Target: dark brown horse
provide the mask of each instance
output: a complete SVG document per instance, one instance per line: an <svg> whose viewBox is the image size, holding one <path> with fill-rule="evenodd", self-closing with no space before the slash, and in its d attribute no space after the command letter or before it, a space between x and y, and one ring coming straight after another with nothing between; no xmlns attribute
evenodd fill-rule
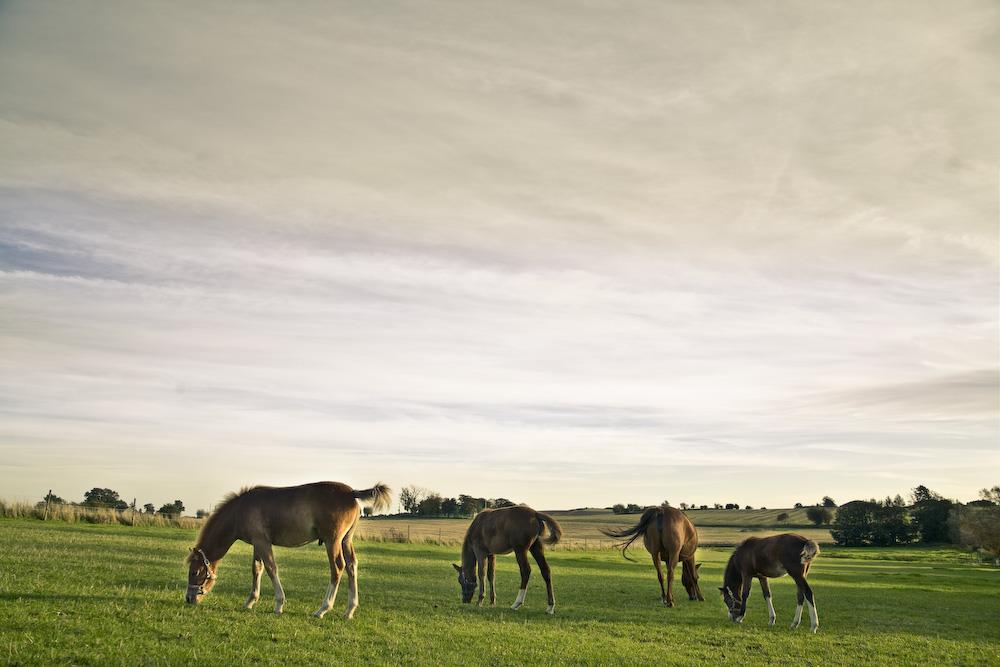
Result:
<svg viewBox="0 0 1000 667"><path fill-rule="evenodd" d="M665 505L658 507L652 507L645 509L638 523L632 527L618 530L602 529L603 533L610 537L626 540L615 546L621 549L624 557L631 560L627 553L629 546L641 536L654 564L661 589L661 599L664 605L670 607L674 606L673 589L674 571L679 561L682 565L682 583L691 600L705 601L698 583L698 570L700 565L695 563L695 555L698 545L697 529L683 512ZM667 584L664 588L664 576L661 566L662 559L667 561Z"/></svg>
<svg viewBox="0 0 1000 667"><path fill-rule="evenodd" d="M524 602L531 570L527 557L529 551L540 568L541 575L547 586L548 604L547 613L554 614L555 602L550 569L545 557L542 536L548 527L549 536L544 543L556 544L563 534L559 524L551 517L522 505L492 510L483 510L474 518L467 531L462 548L462 565L452 564L457 571L464 603L471 602L478 578L479 591L478 604L482 605L485 595L484 572L489 584L491 605L496 604L495 585L495 556L513 551L521 572L521 585L512 609L519 609Z"/></svg>
<svg viewBox="0 0 1000 667"><path fill-rule="evenodd" d="M767 579L789 574L797 585L797 608L790 628L794 629L800 624L804 599L810 604L811 631L815 633L819 625L814 595L806 579L811 563L819 553L819 547L816 542L797 534L787 533L764 538L749 538L736 547L727 564L724 575L724 584L720 589L729 611L730 619L737 623L742 622L746 612L746 605L754 578L758 579L769 610L769 625L774 625L776 618Z"/></svg>
<svg viewBox="0 0 1000 667"><path fill-rule="evenodd" d="M325 543L331 572L327 593L315 616L322 617L333 606L342 573L347 570L349 581L349 595L346 618L352 617L358 605L357 561L352 539L360 514L358 500L376 510L390 506L391 489L380 483L369 489L356 491L344 484L333 482L319 482L299 486L278 488L257 486L229 496L210 516L201 530L197 543L188 556L189 571L186 603L199 603L215 584L218 563L237 539L253 545L252 586L244 607L252 608L259 598L261 574L266 571L274 587L276 614L281 614L285 600L271 545L295 547L317 540Z"/></svg>

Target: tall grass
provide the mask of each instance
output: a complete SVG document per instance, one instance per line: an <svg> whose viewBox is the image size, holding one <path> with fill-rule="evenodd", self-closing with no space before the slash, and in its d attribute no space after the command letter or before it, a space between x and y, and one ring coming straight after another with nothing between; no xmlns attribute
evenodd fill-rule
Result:
<svg viewBox="0 0 1000 667"><path fill-rule="evenodd" d="M191 517L175 517L134 512L130 509L122 511L108 508L96 508L65 504L49 504L46 519L74 523L107 524L174 527L193 529L200 527L202 521ZM42 520L46 518L45 504L33 504L25 502L11 502L0 500L0 518L26 518Z"/></svg>

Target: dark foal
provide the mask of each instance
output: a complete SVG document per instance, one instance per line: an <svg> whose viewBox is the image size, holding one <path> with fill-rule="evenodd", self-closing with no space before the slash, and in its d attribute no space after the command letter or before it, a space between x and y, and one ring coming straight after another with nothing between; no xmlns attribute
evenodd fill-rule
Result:
<svg viewBox="0 0 1000 667"><path fill-rule="evenodd" d="M531 569L527 558L529 551L538 565L547 588L548 602L547 614L554 614L555 602L550 570L544 554L543 542L541 538L548 528L549 536L544 543L555 545L563 535L559 524L549 516L522 505L492 510L483 510L474 518L467 531L462 548L462 565L452 564L458 573L464 603L470 602L475 591L477 579L479 587L478 605L482 605L485 595L485 581L489 581L490 605L495 604L495 555L514 552L521 574L521 587L511 609L519 609L524 602Z"/></svg>
<svg viewBox="0 0 1000 667"><path fill-rule="evenodd" d="M791 629L796 628L800 624L804 600L810 604L811 631L815 633L819 627L818 615L812 589L806 580L811 563L820 552L816 542L796 534L787 533L765 538L748 538L735 549L726 566L723 585L720 589L729 611L730 620L741 623L745 615L753 579L758 578L769 612L769 625L774 625L776 616L767 579L780 577L787 573L797 584L797 606Z"/></svg>

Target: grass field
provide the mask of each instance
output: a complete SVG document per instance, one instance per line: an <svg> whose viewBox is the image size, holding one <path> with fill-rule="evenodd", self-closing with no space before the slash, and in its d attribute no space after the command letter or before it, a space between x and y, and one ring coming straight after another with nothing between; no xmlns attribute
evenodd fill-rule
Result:
<svg viewBox="0 0 1000 667"><path fill-rule="evenodd" d="M828 528L815 528L806 520L804 508L783 510L741 510L737 511L715 510L695 510L686 512L698 528L700 543L704 545L733 545L751 536L763 536L784 532L794 531L824 544L832 542ZM406 537L415 542L430 541L447 544L461 542L470 519L427 519L403 517L390 517L363 521L360 528L360 534L371 537L384 538L395 536ZM551 515L558 520L564 531L564 544L579 548L608 548L612 541L600 532L601 527L617 527L633 524L639 520L639 514L616 515L605 509L585 509L569 511L549 511ZM779 523L776 516L785 511L790 515L787 522Z"/></svg>
<svg viewBox="0 0 1000 667"><path fill-rule="evenodd" d="M322 621L311 617L326 587L327 568L321 547L276 550L288 599L283 616L270 614L266 578L261 602L253 612L241 609L249 583L250 548L238 543L220 566L219 583L201 607L183 605L185 578L184 556L195 534L184 529L2 520L0 524L0 660L9 664L347 663L464 664L717 664L721 663L844 664L1000 664L1000 573L951 550L897 549L889 551L824 549L811 574L822 622L819 634L786 628L794 608L794 589L787 577L772 584L780 625L770 629L758 589L754 591L747 620L739 627L729 623L715 590L728 549L701 549L704 603L689 602L680 594L677 608L663 608L651 565L643 557L631 564L612 551L553 550L550 556L558 600L556 616L544 614L544 589L536 568L525 607L515 613L507 609L517 590L516 567L511 556L498 558L498 607L481 609L463 604L449 563L457 558L454 546L359 542L361 606L352 622L342 620L346 591L342 590L336 609Z"/></svg>

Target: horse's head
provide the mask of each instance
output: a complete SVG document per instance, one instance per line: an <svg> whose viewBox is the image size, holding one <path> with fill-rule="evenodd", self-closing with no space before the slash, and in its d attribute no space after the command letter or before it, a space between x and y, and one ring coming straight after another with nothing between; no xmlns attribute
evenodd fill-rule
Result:
<svg viewBox="0 0 1000 667"><path fill-rule="evenodd" d="M215 566L209 560L201 548L192 548L188 558L189 569L187 590L185 598L185 602L195 604L200 603L202 599L212 588L215 584L216 580Z"/></svg>
<svg viewBox="0 0 1000 667"><path fill-rule="evenodd" d="M724 586L719 588L728 610L729 617L733 622L738 623L742 621L745 612L742 608L742 602L734 590L727 586Z"/></svg>
<svg viewBox="0 0 1000 667"><path fill-rule="evenodd" d="M694 566L693 570L689 574L689 568L685 566L682 570L682 583L689 596L690 600L704 601L698 581L698 571L702 565L699 563Z"/></svg>
<svg viewBox="0 0 1000 667"><path fill-rule="evenodd" d="M463 604L471 602L476 587L476 583L475 579L467 579L464 574L462 567L456 564L453 564L454 569L458 572L458 580L461 588Z"/></svg>

